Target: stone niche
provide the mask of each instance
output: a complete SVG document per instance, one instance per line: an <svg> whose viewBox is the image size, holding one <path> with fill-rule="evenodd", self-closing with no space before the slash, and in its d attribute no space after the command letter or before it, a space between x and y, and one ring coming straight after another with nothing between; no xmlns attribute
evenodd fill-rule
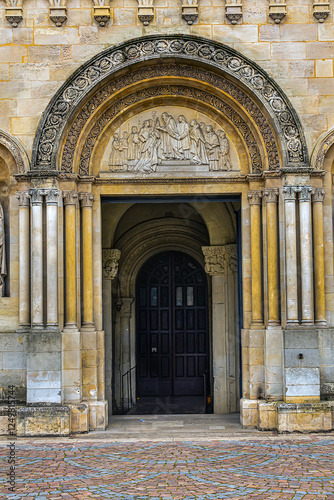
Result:
<svg viewBox="0 0 334 500"><path fill-rule="evenodd" d="M114 127L110 129L110 137L104 153L100 173L100 177L118 177L125 178L141 176L156 177L190 177L194 175L201 177L234 176L240 173L240 165L236 149L232 141L226 126L217 123L208 116L196 110L178 106L161 106L140 113L125 121L118 128Z"/></svg>

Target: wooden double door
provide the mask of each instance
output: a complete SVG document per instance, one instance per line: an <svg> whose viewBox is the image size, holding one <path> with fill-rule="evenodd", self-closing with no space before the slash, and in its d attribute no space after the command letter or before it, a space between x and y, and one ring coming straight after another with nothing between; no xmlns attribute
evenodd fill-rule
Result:
<svg viewBox="0 0 334 500"><path fill-rule="evenodd" d="M137 396L198 396L204 394L204 373L209 370L208 300L207 277L202 267L195 259L184 253L171 251L161 253L151 258L144 264L139 273L136 286L136 360Z"/></svg>

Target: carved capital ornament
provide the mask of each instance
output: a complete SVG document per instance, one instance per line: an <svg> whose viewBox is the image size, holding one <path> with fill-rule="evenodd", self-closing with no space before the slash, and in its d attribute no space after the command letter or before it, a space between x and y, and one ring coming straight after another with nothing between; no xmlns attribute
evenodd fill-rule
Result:
<svg viewBox="0 0 334 500"><path fill-rule="evenodd" d="M312 201L315 202L319 202L323 203L325 195L325 189L323 188L314 188L312 191Z"/></svg>
<svg viewBox="0 0 334 500"><path fill-rule="evenodd" d="M113 280L117 276L119 259L121 255L121 251L117 249L102 249L103 272L103 278L109 280Z"/></svg>
<svg viewBox="0 0 334 500"><path fill-rule="evenodd" d="M225 270L225 253L226 251L224 246L210 246L208 247L202 247L203 252L205 260L205 272L211 276L224 274Z"/></svg>
<svg viewBox="0 0 334 500"><path fill-rule="evenodd" d="M249 201L249 204L252 205L261 205L261 200L263 196L263 192L262 191L252 190L253 191L249 191L247 196Z"/></svg>

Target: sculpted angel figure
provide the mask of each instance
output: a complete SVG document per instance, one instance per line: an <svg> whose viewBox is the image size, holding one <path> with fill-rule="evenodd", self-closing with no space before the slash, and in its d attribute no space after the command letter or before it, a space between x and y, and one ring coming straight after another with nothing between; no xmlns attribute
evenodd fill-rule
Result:
<svg viewBox="0 0 334 500"><path fill-rule="evenodd" d="M208 159L205 145L205 141L204 136L200 127L200 126L194 118L190 123L190 134L189 134L191 142L190 149L192 156L192 162L198 164L208 164Z"/></svg>
<svg viewBox="0 0 334 500"><path fill-rule="evenodd" d="M189 125L184 115L180 115L178 118L178 122L177 126L178 130L178 135L180 143L181 151L183 152L184 158L185 159L189 160L190 158L190 146L189 129Z"/></svg>
<svg viewBox="0 0 334 500"><path fill-rule="evenodd" d="M5 288L5 277L7 274L6 266L5 249L5 237L4 218L4 214L2 206L0 202L0 297L4 296Z"/></svg>
<svg viewBox="0 0 334 500"><path fill-rule="evenodd" d="M219 156L219 149L220 145L219 140L217 135L214 131L212 125L207 125L205 131L205 146L206 146L209 163L209 171L215 171L219 170L219 164L218 166Z"/></svg>
<svg viewBox="0 0 334 500"><path fill-rule="evenodd" d="M229 142L226 136L226 133L222 130L218 130L217 133L219 140L220 147L219 148L219 170L225 170L230 171L232 168L229 155Z"/></svg>

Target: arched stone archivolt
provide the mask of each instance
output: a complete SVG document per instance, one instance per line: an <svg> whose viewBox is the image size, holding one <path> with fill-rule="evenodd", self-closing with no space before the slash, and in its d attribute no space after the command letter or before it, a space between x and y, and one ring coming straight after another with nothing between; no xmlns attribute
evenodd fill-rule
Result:
<svg viewBox="0 0 334 500"><path fill-rule="evenodd" d="M325 158L329 150L334 143L334 128L321 135L316 144L313 150L311 158L311 166L317 170L323 170Z"/></svg>
<svg viewBox="0 0 334 500"><path fill-rule="evenodd" d="M235 109L218 97L202 90L179 85L162 85L139 90L135 93L118 100L102 115L92 127L88 134L81 152L79 167L79 173L81 176L91 174L90 164L94 163L93 156L93 150L99 142L101 136L106 128L110 126L119 113L128 108L130 104L135 104L141 101L147 101L147 107L152 106L152 100L157 97L167 98L173 96L186 99L189 106L193 102L204 102L207 107L211 107L226 117L237 131L245 144L249 159L251 173L260 173L262 170L262 163L261 152L257 140L248 124L246 122Z"/></svg>
<svg viewBox="0 0 334 500"><path fill-rule="evenodd" d="M47 108L40 123L33 148L32 169L55 170L57 166L58 152L69 120L81 106L93 89L121 69L130 69L134 65L149 59L191 61L193 65L200 63L239 82L266 111L275 129L276 137L280 137L284 159L284 166L308 166L308 155L306 143L300 122L288 99L279 87L261 68L233 49L216 42L192 36L162 36L155 35L133 40L111 48L95 57L80 68L72 75L54 97Z"/></svg>
<svg viewBox="0 0 334 500"><path fill-rule="evenodd" d="M121 101L117 101L117 93L126 88L130 88L141 82L145 82L145 89L151 98L149 87L156 86L156 82L161 83L161 78L168 77L165 81L166 86L172 83L175 78L181 79L180 83L194 91L191 87L196 79L197 92L201 85L206 84L203 88L205 92L200 97L205 101L205 95L210 93L212 98L206 99L209 105L211 100L220 97L220 102L224 96L229 96L229 105L225 105L225 111L232 116L244 111L244 119L252 121L259 134L267 160L263 168L276 171L280 165L280 159L276 139L268 120L255 102L240 88L227 79L208 71L195 67L177 64L170 65L164 65L145 67L113 80L97 91L83 107L70 127L66 137L61 160L61 170L67 173L72 173L75 169L72 162L79 145L79 137L98 119L99 111L112 96L114 110L113 114L122 112L122 101L127 105L133 101L134 92L123 98L123 90ZM80 165L80 173L86 176L92 143L91 139L82 154ZM254 171L258 169L260 165L254 165ZM255 156L254 163L258 163ZM254 151L251 152L254 160ZM232 113L228 112L232 107ZM218 89L220 93L216 94Z"/></svg>
<svg viewBox="0 0 334 500"><path fill-rule="evenodd" d="M8 133L0 129L0 144L2 145L10 152L14 159L17 167L17 171L11 173L17 173L22 174L26 172L30 169L28 157L21 143L15 138Z"/></svg>

